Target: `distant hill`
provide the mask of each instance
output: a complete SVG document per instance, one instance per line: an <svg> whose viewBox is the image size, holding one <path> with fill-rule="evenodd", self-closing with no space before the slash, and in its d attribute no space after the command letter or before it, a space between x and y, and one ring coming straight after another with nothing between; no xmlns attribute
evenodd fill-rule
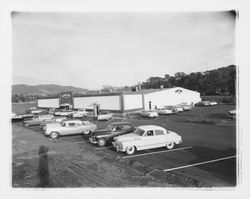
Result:
<svg viewBox="0 0 250 199"><path fill-rule="evenodd" d="M55 95L61 92L69 91L73 91L73 94L86 94L88 90L89 89L85 89L77 87L68 86L64 86L53 84L36 85L34 86L22 84L15 84L17 85L12 85L12 93L13 95L17 94L30 95L40 95L42 96Z"/></svg>

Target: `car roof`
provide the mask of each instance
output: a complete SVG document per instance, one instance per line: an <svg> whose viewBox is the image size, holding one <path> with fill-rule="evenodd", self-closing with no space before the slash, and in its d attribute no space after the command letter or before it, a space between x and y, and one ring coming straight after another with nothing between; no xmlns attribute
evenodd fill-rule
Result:
<svg viewBox="0 0 250 199"><path fill-rule="evenodd" d="M78 120L64 120L62 121L67 123L72 122L78 122L82 123L84 121Z"/></svg>
<svg viewBox="0 0 250 199"><path fill-rule="evenodd" d="M141 125L143 126L139 126L137 127L145 131L154 129L155 130L162 130L166 131L166 129L160 126L154 125Z"/></svg>

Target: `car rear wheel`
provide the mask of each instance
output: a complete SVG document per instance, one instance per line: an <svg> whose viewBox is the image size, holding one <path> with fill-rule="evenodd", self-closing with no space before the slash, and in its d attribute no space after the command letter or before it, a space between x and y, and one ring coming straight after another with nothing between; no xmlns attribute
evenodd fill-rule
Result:
<svg viewBox="0 0 250 199"><path fill-rule="evenodd" d="M104 139L98 139L97 144L99 147L102 147L106 145L106 140Z"/></svg>
<svg viewBox="0 0 250 199"><path fill-rule="evenodd" d="M172 143L168 143L166 146L167 149L173 149L174 147L174 142L170 142Z"/></svg>
<svg viewBox="0 0 250 199"><path fill-rule="evenodd" d="M135 147L133 146L128 146L126 149L126 153L127 155L131 155L134 154L135 150Z"/></svg>
<svg viewBox="0 0 250 199"><path fill-rule="evenodd" d="M50 135L50 136L52 139L56 139L58 137L58 133L56 132L52 132Z"/></svg>
<svg viewBox="0 0 250 199"><path fill-rule="evenodd" d="M85 135L87 135L91 133L91 131L89 130L84 130L83 133Z"/></svg>

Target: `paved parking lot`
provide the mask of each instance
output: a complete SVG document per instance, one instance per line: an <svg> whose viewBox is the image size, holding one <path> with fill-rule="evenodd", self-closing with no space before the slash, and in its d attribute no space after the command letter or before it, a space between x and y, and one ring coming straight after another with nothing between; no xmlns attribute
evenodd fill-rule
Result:
<svg viewBox="0 0 250 199"><path fill-rule="evenodd" d="M172 150L166 150L165 148L161 148L137 152L131 156L127 156L126 154L116 152L112 146L102 147L98 147L90 143L87 136L80 135L60 137L56 142L77 144L80 150L81 146L86 146L89 151L92 151L100 156L104 156L104 154L110 154L124 159L135 160L145 165L167 172L173 173L204 182L210 186L223 187L236 186L237 173L236 132L236 126L235 121L221 117L211 117L217 123L211 124L202 124L187 122L185 118L197 118L197 112L203 109L203 111L208 110L214 109L216 107L209 107L197 108L195 109L188 112L180 113L176 115L162 116L156 119L146 119L142 118L132 119L117 118L113 121L125 121L133 123L136 126L148 124L152 124L159 125L176 132L183 137L183 143ZM106 122L94 121L97 124L99 128L102 128L112 121ZM37 134L41 134L43 132L37 127L28 127ZM13 125L21 125L21 123L16 123ZM53 142L56 141L47 138ZM233 107L225 107L228 109Z"/></svg>

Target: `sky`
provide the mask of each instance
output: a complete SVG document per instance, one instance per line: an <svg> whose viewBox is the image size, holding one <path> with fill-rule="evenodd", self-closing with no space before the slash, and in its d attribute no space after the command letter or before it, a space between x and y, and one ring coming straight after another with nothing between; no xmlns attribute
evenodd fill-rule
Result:
<svg viewBox="0 0 250 199"><path fill-rule="evenodd" d="M224 12L167 12L163 13L157 12L134 12L114 13L110 12L82 13L46 13L16 12L12 13L12 36L13 40L12 47L12 61L13 65L12 72L12 78L13 84L26 84L30 85L47 84L57 84L92 89L101 89L103 85L118 86L132 86L140 82L146 81L149 77L156 76L162 77L166 74L173 75L178 72L184 72L188 74L192 72L200 72L227 66L235 63L235 24L236 20L234 12L226 11Z"/></svg>

